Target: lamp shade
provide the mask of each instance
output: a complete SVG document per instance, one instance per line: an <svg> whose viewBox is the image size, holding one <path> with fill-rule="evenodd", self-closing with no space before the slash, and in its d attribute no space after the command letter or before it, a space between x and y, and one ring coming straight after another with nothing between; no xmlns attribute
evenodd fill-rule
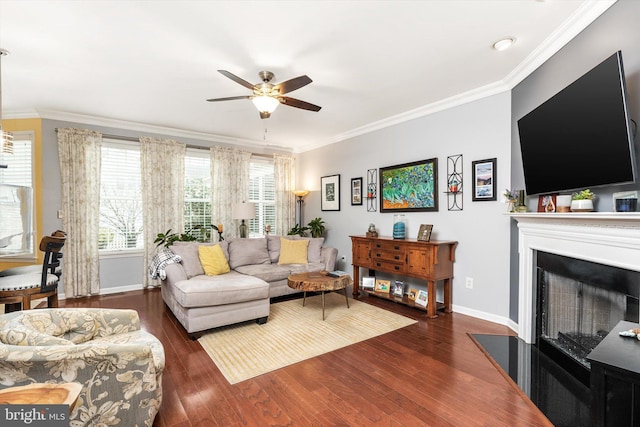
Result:
<svg viewBox="0 0 640 427"><path fill-rule="evenodd" d="M308 190L294 190L293 192L295 196L297 196L303 198L308 195L310 191Z"/></svg>
<svg viewBox="0 0 640 427"><path fill-rule="evenodd" d="M250 203L243 202L239 203L234 203L232 206L232 219L237 220L255 219L256 210L256 206L255 203Z"/></svg>

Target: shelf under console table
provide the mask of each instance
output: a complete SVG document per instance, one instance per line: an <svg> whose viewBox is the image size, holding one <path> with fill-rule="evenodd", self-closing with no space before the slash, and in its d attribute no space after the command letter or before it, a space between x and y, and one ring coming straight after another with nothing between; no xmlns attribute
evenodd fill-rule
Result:
<svg viewBox="0 0 640 427"><path fill-rule="evenodd" d="M360 268L367 268L370 275L375 276L376 271L391 273L427 281L428 294L427 313L428 317L433 318L437 317L436 306L436 281L442 280L444 284L444 311L448 313L452 311L452 288L453 266L457 241L419 241L415 239L394 239L390 237L380 237L350 236L352 241L353 289L353 295L356 299L359 295L360 273Z"/></svg>

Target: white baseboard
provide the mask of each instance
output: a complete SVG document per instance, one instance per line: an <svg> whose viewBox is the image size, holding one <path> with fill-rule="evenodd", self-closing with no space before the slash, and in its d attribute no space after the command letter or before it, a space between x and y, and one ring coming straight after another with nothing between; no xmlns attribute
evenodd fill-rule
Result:
<svg viewBox="0 0 640 427"><path fill-rule="evenodd" d="M144 289L142 284L131 284L133 285L128 285L116 287L102 288L101 287L100 292L96 295L105 295L119 293L140 290ZM59 293L58 296L59 300L63 300L66 299L64 293Z"/></svg>
<svg viewBox="0 0 640 427"><path fill-rule="evenodd" d="M502 316L498 316L494 314L481 311L462 306L460 306L453 304L452 307L453 311L457 313L463 314L480 319L488 321L509 327L512 330L517 333L518 331L518 325L508 318Z"/></svg>

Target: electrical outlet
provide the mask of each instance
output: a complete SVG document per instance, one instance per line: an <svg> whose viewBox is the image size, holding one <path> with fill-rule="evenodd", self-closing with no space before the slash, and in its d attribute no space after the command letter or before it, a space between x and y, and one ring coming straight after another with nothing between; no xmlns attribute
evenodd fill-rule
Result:
<svg viewBox="0 0 640 427"><path fill-rule="evenodd" d="M340 259L342 261L346 261L346 257L345 256L341 256Z"/></svg>
<svg viewBox="0 0 640 427"><path fill-rule="evenodd" d="M473 289L473 278L469 277L466 277L465 283L465 287L468 289Z"/></svg>
<svg viewBox="0 0 640 427"><path fill-rule="evenodd" d="M58 210L57 213L57 217L58 219L62 219L63 217L63 212L62 210Z"/></svg>

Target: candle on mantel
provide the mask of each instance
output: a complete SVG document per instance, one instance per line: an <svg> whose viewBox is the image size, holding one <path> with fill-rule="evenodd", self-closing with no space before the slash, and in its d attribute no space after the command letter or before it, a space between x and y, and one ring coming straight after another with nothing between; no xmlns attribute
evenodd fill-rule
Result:
<svg viewBox="0 0 640 427"><path fill-rule="evenodd" d="M219 224L217 225L218 229L218 232L221 233L223 232L223 224Z"/></svg>

